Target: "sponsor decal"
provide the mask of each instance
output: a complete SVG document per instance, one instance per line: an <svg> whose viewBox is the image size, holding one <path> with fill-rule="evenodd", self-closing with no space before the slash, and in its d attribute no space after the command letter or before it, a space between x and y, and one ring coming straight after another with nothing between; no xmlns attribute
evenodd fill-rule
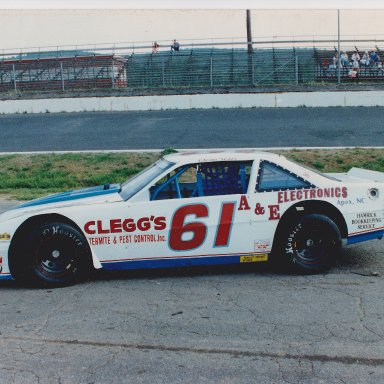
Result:
<svg viewBox="0 0 384 384"><path fill-rule="evenodd" d="M254 251L256 252L269 251L270 249L270 241L269 239L265 239L263 240L255 240L254 243Z"/></svg>
<svg viewBox="0 0 384 384"><path fill-rule="evenodd" d="M90 245L96 246L103 245L109 245L137 243L147 243L164 242L166 241L165 236L156 234L134 234L136 235L126 234L137 231L144 232L151 230L155 230L158 231L166 229L167 226L165 216L160 216L156 217L152 215L148 217L143 217L136 220L131 218L123 219L111 219L106 221L100 220L96 220L88 221L84 226L84 230L86 234L91 235L88 239ZM112 234L121 234L122 235L109 235Z"/></svg>
<svg viewBox="0 0 384 384"><path fill-rule="evenodd" d="M382 226L382 218L377 216L376 212L364 212L362 213L358 213L356 214L356 218L352 219L352 225L356 225L358 229L363 230L371 229L375 229L377 225L380 227Z"/></svg>
<svg viewBox="0 0 384 384"><path fill-rule="evenodd" d="M337 205L341 207L350 205L359 204L364 204L368 201L367 200L366 198L356 198L356 200L355 201L351 200L339 200L337 201Z"/></svg>
<svg viewBox="0 0 384 384"><path fill-rule="evenodd" d="M268 205L269 211L269 220L276 220L280 219L279 205Z"/></svg>
<svg viewBox="0 0 384 384"><path fill-rule="evenodd" d="M280 219L279 205L268 205L269 219L270 220L276 220ZM247 197L243 195L240 198L239 206L238 211L245 210L250 210L251 208L248 202ZM266 208L261 205L258 201L255 205L254 211L255 215L260 216L264 215L266 212Z"/></svg>
<svg viewBox="0 0 384 384"><path fill-rule="evenodd" d="M265 212L265 208L261 206L261 204L260 203L256 203L255 209L254 211L256 215L263 215Z"/></svg>
<svg viewBox="0 0 384 384"><path fill-rule="evenodd" d="M244 195L243 194L240 198L239 207L238 209L239 211L244 210L250 210L251 208L249 204L246 196Z"/></svg>
<svg viewBox="0 0 384 384"><path fill-rule="evenodd" d="M5 240L9 240L11 239L11 235L8 233L1 233L0 236L0 240L7 241Z"/></svg>
<svg viewBox="0 0 384 384"><path fill-rule="evenodd" d="M240 263L258 262L267 261L268 261L268 254L256 254L258 255L240 256Z"/></svg>
<svg viewBox="0 0 384 384"><path fill-rule="evenodd" d="M328 188L320 188L306 189L296 190L278 191L278 204L289 202L311 199L339 198L343 198L344 199L348 197L347 187L332 187Z"/></svg>
<svg viewBox="0 0 384 384"><path fill-rule="evenodd" d="M88 238L89 244L94 246L103 245L120 244L143 243L148 243L165 242L166 240L165 236L157 234L138 234L134 235L109 236L90 237Z"/></svg>
<svg viewBox="0 0 384 384"><path fill-rule="evenodd" d="M137 231L162 230L166 229L166 220L164 216L156 217L152 215L149 217L144 217L137 220L131 218L123 219L112 219L106 222L99 220L88 221L84 226L84 231L89 235L101 234L118 233L122 233L126 232L129 233Z"/></svg>

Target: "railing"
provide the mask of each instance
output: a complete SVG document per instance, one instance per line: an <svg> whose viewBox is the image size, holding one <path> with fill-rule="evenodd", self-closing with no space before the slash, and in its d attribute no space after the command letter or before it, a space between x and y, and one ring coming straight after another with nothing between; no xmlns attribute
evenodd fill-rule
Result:
<svg viewBox="0 0 384 384"><path fill-rule="evenodd" d="M62 91L78 89L92 89L97 88L102 89L122 87L126 87L126 76L125 59L112 56L82 56L78 57L68 57L59 59L55 58L14 60L0 61L0 91L8 91L12 90L17 91Z"/></svg>
<svg viewBox="0 0 384 384"><path fill-rule="evenodd" d="M174 53L131 56L127 61L127 87L134 88L154 88L195 87L250 86L274 84L298 84L304 76L299 74L299 68L305 71L307 66L313 72L313 63L307 61L312 58L304 53L300 56L295 50L256 50L252 55L248 55L246 50L205 50Z"/></svg>

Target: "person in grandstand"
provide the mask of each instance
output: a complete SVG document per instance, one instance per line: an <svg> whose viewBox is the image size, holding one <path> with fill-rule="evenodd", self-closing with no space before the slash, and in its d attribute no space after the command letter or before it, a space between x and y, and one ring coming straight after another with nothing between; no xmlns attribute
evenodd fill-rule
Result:
<svg viewBox="0 0 384 384"><path fill-rule="evenodd" d="M370 62L370 57L368 51L364 51L366 52L364 53L362 59L360 60L360 64L365 66L369 66Z"/></svg>
<svg viewBox="0 0 384 384"><path fill-rule="evenodd" d="M380 61L380 58L376 51L374 51L376 50L372 51L370 55L370 59L371 65L375 65L377 66Z"/></svg>
<svg viewBox="0 0 384 384"><path fill-rule="evenodd" d="M180 46L180 44L175 40L177 39L174 39L172 44L171 47L171 51L179 52Z"/></svg>
<svg viewBox="0 0 384 384"><path fill-rule="evenodd" d="M352 65L353 69L358 70L359 66L360 58L360 56L357 50L352 54L351 58L352 62Z"/></svg>
<svg viewBox="0 0 384 384"><path fill-rule="evenodd" d="M340 57L341 61L341 65L344 67L349 67L350 65L348 55L346 51L343 51Z"/></svg>
<svg viewBox="0 0 384 384"><path fill-rule="evenodd" d="M152 53L156 53L158 52L159 44L155 41L153 44L152 49Z"/></svg>

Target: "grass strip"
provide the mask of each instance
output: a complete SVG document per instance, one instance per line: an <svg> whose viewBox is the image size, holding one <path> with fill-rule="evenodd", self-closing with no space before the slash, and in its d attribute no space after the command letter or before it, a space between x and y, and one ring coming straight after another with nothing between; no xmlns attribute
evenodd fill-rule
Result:
<svg viewBox="0 0 384 384"><path fill-rule="evenodd" d="M111 183L119 183L124 181L161 157L160 153L144 153L92 153L28 155L6 155L0 156L0 196L21 200L26 200L61 191ZM355 149L309 150L294 150L277 152L295 161L311 167L323 172L347 172L352 166L384 172L384 149L379 149L353 148Z"/></svg>

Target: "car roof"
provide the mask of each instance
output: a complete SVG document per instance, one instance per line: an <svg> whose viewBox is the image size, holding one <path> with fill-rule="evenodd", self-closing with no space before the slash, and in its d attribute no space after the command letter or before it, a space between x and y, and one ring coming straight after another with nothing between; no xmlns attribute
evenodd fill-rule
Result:
<svg viewBox="0 0 384 384"><path fill-rule="evenodd" d="M232 150L219 149L217 150L201 150L183 151L163 156L165 160L175 163L181 163L185 164L192 163L214 162L225 161L239 161L254 160L262 158L266 160L274 160L284 158L286 157L276 154L252 149L240 149Z"/></svg>

